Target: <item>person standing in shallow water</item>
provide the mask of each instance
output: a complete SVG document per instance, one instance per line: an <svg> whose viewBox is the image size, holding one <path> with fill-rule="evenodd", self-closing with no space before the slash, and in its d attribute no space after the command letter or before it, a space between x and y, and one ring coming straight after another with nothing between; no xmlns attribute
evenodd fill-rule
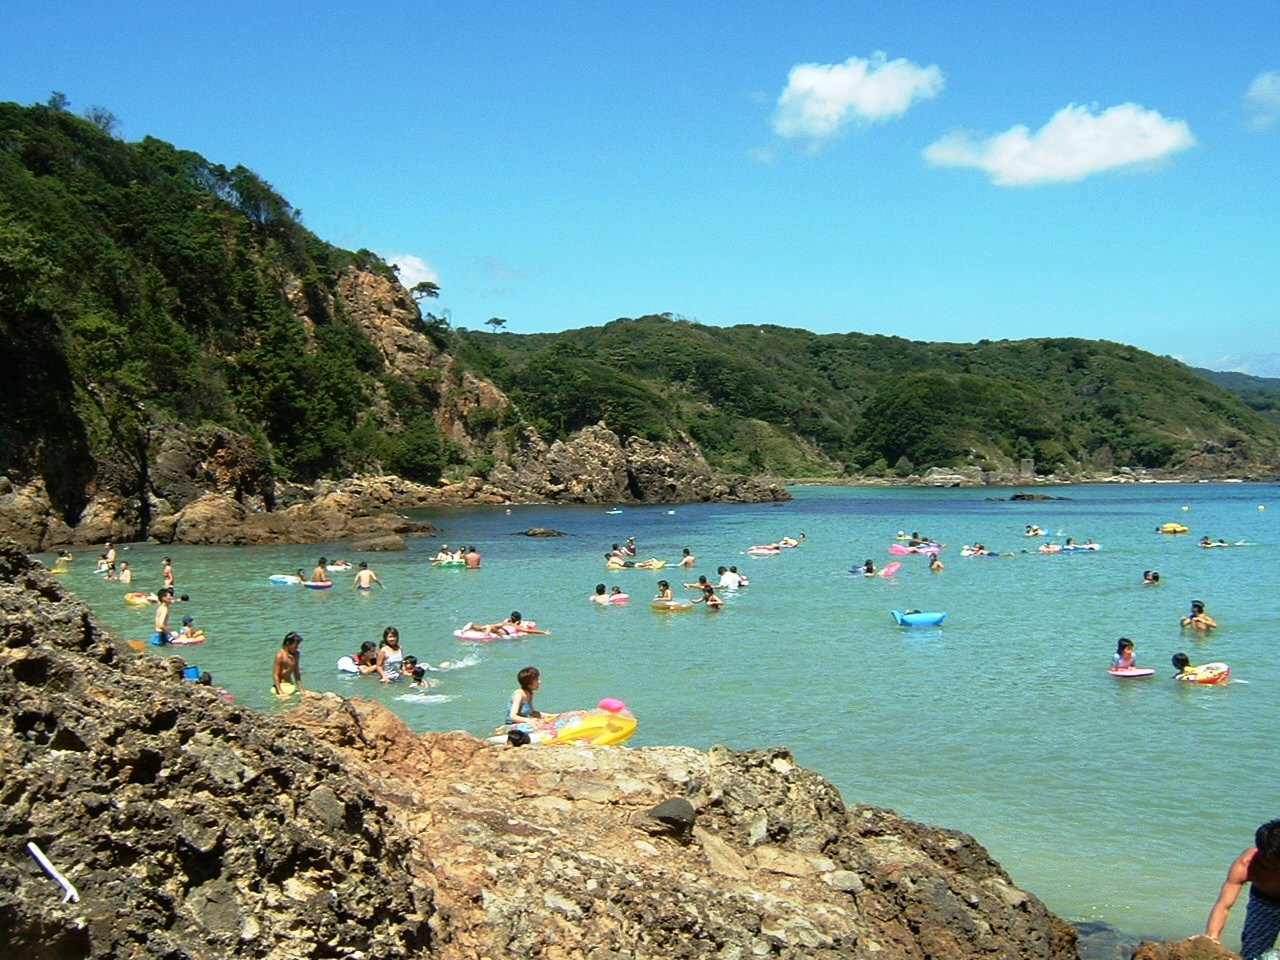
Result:
<svg viewBox="0 0 1280 960"><path fill-rule="evenodd" d="M292 631L284 636L280 650L276 653L273 665L273 691L278 695L284 695L283 685L291 682L299 693L303 691L300 668L300 652L299 647L303 638L296 632Z"/></svg>
<svg viewBox="0 0 1280 960"><path fill-rule="evenodd" d="M370 590L373 583L377 583L381 587L385 589L385 585L381 582L374 571L369 568L367 562L361 561L359 565L359 569L354 578L353 584L355 589L360 590Z"/></svg>
<svg viewBox="0 0 1280 960"><path fill-rule="evenodd" d="M168 624L173 596L173 589L164 586L156 595L158 604L154 621L154 628L153 643L162 646L170 643L172 635L168 628Z"/></svg>

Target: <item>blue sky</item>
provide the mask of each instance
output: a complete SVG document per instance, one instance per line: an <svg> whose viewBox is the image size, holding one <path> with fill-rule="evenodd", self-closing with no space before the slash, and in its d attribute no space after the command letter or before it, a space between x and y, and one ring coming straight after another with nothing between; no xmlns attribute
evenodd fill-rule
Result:
<svg viewBox="0 0 1280 960"><path fill-rule="evenodd" d="M246 164L275 186L324 240L375 250L400 265L405 280L434 279L454 325L476 328L497 315L515 332L560 330L664 311L713 325L765 323L953 341L1051 336L1107 338L1201 365L1280 377L1280 2L1094 2L496 3L41 3L7 0L0 46L0 98L31 104L62 90L76 112L97 104L117 114L123 139L153 135L227 165Z"/></svg>

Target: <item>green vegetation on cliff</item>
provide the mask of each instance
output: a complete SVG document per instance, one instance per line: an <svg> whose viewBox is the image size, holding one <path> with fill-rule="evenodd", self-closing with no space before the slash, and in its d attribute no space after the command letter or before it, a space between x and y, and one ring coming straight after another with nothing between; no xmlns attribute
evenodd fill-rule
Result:
<svg viewBox="0 0 1280 960"><path fill-rule="evenodd" d="M1178 362L1115 343L1074 339L1045 339L967 344L927 343L854 333L825 335L776 326L714 328L664 316L647 316L559 334L461 333L455 350L461 358L504 388L541 429L556 437L595 420L656 438L683 431L695 438L715 465L749 472L763 469L791 475L849 472L906 472L931 466L997 466L1033 457L1040 472L1121 467L1178 468L1209 449L1234 463L1274 463L1280 432L1240 401Z"/></svg>
<svg viewBox="0 0 1280 960"><path fill-rule="evenodd" d="M0 104L0 335L8 371L22 371L18 399L1 424L0 471L11 472L40 460L43 474L64 476L71 488L83 487L90 459L123 461L125 473L140 474L150 425L167 422L220 424L256 438L281 473L302 478L349 472L379 458L422 480L438 477L447 452L430 417L438 399L434 385L389 379L377 350L346 315L336 289L344 272L354 267L395 279L390 267L365 250L352 254L324 243L300 225L300 213L243 165L229 169L150 137L127 144L59 107ZM366 415L380 381L397 392L394 423L369 423ZM70 509L74 497L66 491L54 498Z"/></svg>

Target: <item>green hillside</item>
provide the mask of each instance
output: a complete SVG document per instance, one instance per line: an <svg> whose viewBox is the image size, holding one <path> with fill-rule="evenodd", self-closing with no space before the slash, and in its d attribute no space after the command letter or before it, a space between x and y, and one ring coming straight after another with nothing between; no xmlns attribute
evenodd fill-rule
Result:
<svg viewBox="0 0 1280 960"><path fill-rule="evenodd" d="M303 479L344 474L378 460L419 479L437 478L450 453L431 425L438 388L426 380L411 382L387 375L380 355L347 317L336 291L342 273L354 267L395 278L389 267L369 252L349 253L323 242L301 226L300 213L243 165L229 169L151 137L127 144L62 108L0 104L0 345L6 370L19 377L0 418L0 471L10 476L40 472L51 482L54 501L71 515L94 473L115 472L125 490L142 480L150 427L169 422L222 425L255 439L279 473ZM382 423L368 414L377 396L389 396L395 419Z"/></svg>
<svg viewBox="0 0 1280 960"><path fill-rule="evenodd" d="M1241 398L1246 404L1276 424L1280 424L1280 378L1259 377L1233 371L1220 372L1201 368L1191 368L1198 374Z"/></svg>
<svg viewBox="0 0 1280 960"><path fill-rule="evenodd" d="M685 430L701 444L714 464L737 470L768 470L790 475L903 472L930 466L1004 466L1032 456L1041 472L1121 467L1176 468L1207 446L1228 449L1252 461L1274 462L1280 432L1246 405L1177 362L1119 344L1073 339L1046 339L965 344L927 343L855 333L824 335L774 325L715 328L662 316L647 316L559 334L527 335L465 331L454 348L460 357L507 390L523 414L550 435L560 436L602 417L612 428L658 439Z"/></svg>

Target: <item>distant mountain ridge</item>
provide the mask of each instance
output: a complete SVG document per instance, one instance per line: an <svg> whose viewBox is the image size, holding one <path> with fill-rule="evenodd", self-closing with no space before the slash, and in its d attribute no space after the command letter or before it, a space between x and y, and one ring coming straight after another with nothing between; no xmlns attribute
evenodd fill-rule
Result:
<svg viewBox="0 0 1280 960"><path fill-rule="evenodd" d="M686 431L699 445L718 468L798 475L903 475L933 466L1005 469L1031 458L1040 472L1079 475L1128 468L1208 474L1264 473L1272 469L1280 439L1277 427L1229 393L1176 361L1108 341L1054 338L969 344L930 343L856 333L818 335L801 329L765 325L715 328L665 315L636 318L551 335L460 331L454 348L460 360L497 384L546 436L559 436L601 416L613 429L655 438Z"/></svg>

